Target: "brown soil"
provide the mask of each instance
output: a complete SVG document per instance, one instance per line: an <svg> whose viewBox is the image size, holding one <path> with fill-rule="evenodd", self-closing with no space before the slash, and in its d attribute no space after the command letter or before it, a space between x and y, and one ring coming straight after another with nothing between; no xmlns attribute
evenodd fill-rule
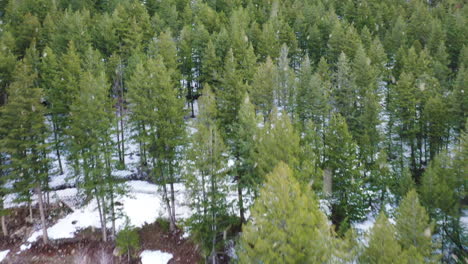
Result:
<svg viewBox="0 0 468 264"><path fill-rule="evenodd" d="M168 264L184 264L201 263L202 259L197 247L193 242L182 237L183 232L179 230L177 232L173 233L167 231L157 222L144 225L139 232L142 250L148 249L149 250L159 250L173 254L173 259Z"/></svg>
<svg viewBox="0 0 468 264"><path fill-rule="evenodd" d="M90 229L83 230L77 234L73 239L51 240L49 245L44 245L40 239L36 242L32 244L29 250L20 251L20 246L25 243L38 221L38 211L33 207L34 223L29 223L28 219L29 211L28 207L13 208L7 219L10 235L20 230L24 230L24 234L11 237L0 236L0 251L10 249L9 253L2 263L9 264L51 264L129 264L126 256L118 257L113 256L115 246L113 242L102 243L100 239L100 231L96 229L93 233ZM182 238L182 232L170 233L163 228L157 223L144 225L139 231L141 244L141 251L146 250L159 250L173 254L174 258L169 262L170 264L179 263L189 264L196 263L201 263L201 257L195 244L189 240ZM50 208L50 214L49 225L53 225L57 220L67 213L67 209L59 206L54 206ZM130 264L137 264L141 263L139 259L133 259Z"/></svg>

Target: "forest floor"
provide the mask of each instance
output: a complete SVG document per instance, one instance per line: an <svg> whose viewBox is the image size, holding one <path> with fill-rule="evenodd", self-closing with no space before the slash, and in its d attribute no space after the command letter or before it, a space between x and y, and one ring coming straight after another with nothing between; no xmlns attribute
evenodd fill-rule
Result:
<svg viewBox="0 0 468 264"><path fill-rule="evenodd" d="M9 224L10 237L0 236L0 252L6 252L6 256L1 263L10 264L48 264L52 263L57 264L134 264L141 263L139 255L143 252L163 252L173 257L167 263L173 264L178 263L184 264L199 263L201 259L197 246L188 238L184 238L181 230L173 234L158 222L143 225L139 230L141 249L133 255L137 256L129 262L127 256L117 257L114 243L110 242L105 243L101 241L101 234L99 229L86 228L78 232L71 238L51 240L49 245L43 245L41 238L30 244L26 242L37 227L37 223L29 221L29 207L22 207L11 208L10 214L6 217ZM55 204L49 208L50 216L48 221L51 226L57 223L58 219L71 212L68 208L59 206ZM38 215L38 209L33 206L33 214ZM39 222L36 217L35 222Z"/></svg>

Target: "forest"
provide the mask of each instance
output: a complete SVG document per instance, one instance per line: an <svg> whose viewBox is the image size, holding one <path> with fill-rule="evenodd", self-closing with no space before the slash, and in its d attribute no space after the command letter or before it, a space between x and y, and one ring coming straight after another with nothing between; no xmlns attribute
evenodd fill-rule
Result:
<svg viewBox="0 0 468 264"><path fill-rule="evenodd" d="M183 233L196 247L200 263L467 263L468 259L468 162L467 97L464 90L468 88L468 4L461 0L0 0L0 209L1 223L0 250L10 250L6 263L52 263L15 260L12 248L16 210L24 209L39 240L31 243L28 234L19 240L36 245L57 247L62 241L53 237L55 193L71 187L81 206L92 205L98 221L93 230L98 239L121 250L122 262L89 262L94 263L141 263L191 263L179 257L167 262L144 262L137 237L145 233L129 214L122 213L122 199L131 199L136 178L143 187L154 186L155 198L135 203L144 211L154 204L163 208L162 217L143 220L167 227L167 234ZM64 181L62 185L52 184L59 179Z"/></svg>

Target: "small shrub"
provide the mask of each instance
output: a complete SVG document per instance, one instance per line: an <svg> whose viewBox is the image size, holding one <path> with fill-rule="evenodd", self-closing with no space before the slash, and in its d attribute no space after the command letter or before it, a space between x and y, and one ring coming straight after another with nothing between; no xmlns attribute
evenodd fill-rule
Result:
<svg viewBox="0 0 468 264"><path fill-rule="evenodd" d="M161 228L164 232L169 232L170 228L170 224L168 220L160 217L156 219L156 222Z"/></svg>
<svg viewBox="0 0 468 264"><path fill-rule="evenodd" d="M118 233L116 237L116 245L119 250L120 254L122 254L125 252L128 256L129 261L140 248L140 242L139 235L137 231L137 229L130 225L128 218L127 218L125 223L125 227L120 231Z"/></svg>

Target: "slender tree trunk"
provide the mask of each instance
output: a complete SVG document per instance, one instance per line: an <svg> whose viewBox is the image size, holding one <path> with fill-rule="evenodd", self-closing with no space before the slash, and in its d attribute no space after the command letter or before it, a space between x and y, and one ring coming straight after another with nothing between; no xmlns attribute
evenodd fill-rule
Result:
<svg viewBox="0 0 468 264"><path fill-rule="evenodd" d="M60 150L58 139L58 124L56 124L56 120L53 120L52 122L53 126L53 130L55 145L56 153L59 165L60 173L60 175L63 175L63 168L61 159Z"/></svg>
<svg viewBox="0 0 468 264"><path fill-rule="evenodd" d="M170 224L170 231L173 232L174 232L176 228L175 225L175 220L172 216L172 212L171 205L168 195L166 183L167 182L165 177L164 170L162 166L162 164L159 165L161 174L163 190L163 200L165 201L168 213L169 220ZM156 164L154 160L154 157L153 160L153 164Z"/></svg>
<svg viewBox="0 0 468 264"><path fill-rule="evenodd" d="M8 235L8 230L6 222L6 218L5 215L2 215L1 218L2 231L4 236L7 237Z"/></svg>
<svg viewBox="0 0 468 264"><path fill-rule="evenodd" d="M240 175L239 176L238 183L237 187L239 203L240 216L240 220L241 226L244 222L245 224L245 215L244 210L245 212L243 201L243 195L242 191Z"/></svg>
<svg viewBox="0 0 468 264"><path fill-rule="evenodd" d="M120 136L119 125L119 121L117 120L116 132L117 136L117 144L118 142L117 146L119 159L120 162L122 159L122 153L120 141L121 141Z"/></svg>
<svg viewBox="0 0 468 264"><path fill-rule="evenodd" d="M98 209L101 225L101 229L102 237L104 242L107 242L107 238L106 227L104 217L104 212L101 205L100 199L97 194L97 190L95 188L96 195L95 193L96 202L97 200Z"/></svg>
<svg viewBox="0 0 468 264"><path fill-rule="evenodd" d="M48 238L46 222L45 213L42 195L42 191L40 185L39 185L34 189L36 189L36 193L38 198L39 208L41 220L42 227L43 233L42 232L43 242L44 244L48 244Z"/></svg>
<svg viewBox="0 0 468 264"><path fill-rule="evenodd" d="M104 242L108 241L107 226L106 228L107 220L107 215L106 217L107 208L106 203L104 197L101 198L102 214L103 224L102 228L103 232Z"/></svg>
<svg viewBox="0 0 468 264"><path fill-rule="evenodd" d="M30 221L32 224L33 220L33 216L32 203L31 201L30 201L28 201L29 209L29 213Z"/></svg>
<svg viewBox="0 0 468 264"><path fill-rule="evenodd" d="M6 222L6 218L5 215L2 214L1 218L2 232L5 237L9 236L8 235L8 230ZM4 209L4 201L2 196L0 202L1 209L0 207L0 211L3 211Z"/></svg>
<svg viewBox="0 0 468 264"><path fill-rule="evenodd" d="M175 197L174 184L172 180L170 184L171 194L171 211L172 215L171 216L173 220L174 224L176 222L175 209Z"/></svg>
<svg viewBox="0 0 468 264"><path fill-rule="evenodd" d="M125 149L124 140L125 142L124 135L124 124L123 120L124 110L123 104L124 102L124 98L123 79L122 65L121 62L119 66L120 68L120 83L119 87L120 89L119 94L120 92L119 99L119 104L120 120L121 144L122 157L121 162L124 168L125 168Z"/></svg>
<svg viewBox="0 0 468 264"><path fill-rule="evenodd" d="M206 185L205 178L205 174L202 170L201 174L202 186L203 208L203 212L204 218L206 217L207 213L207 202Z"/></svg>

